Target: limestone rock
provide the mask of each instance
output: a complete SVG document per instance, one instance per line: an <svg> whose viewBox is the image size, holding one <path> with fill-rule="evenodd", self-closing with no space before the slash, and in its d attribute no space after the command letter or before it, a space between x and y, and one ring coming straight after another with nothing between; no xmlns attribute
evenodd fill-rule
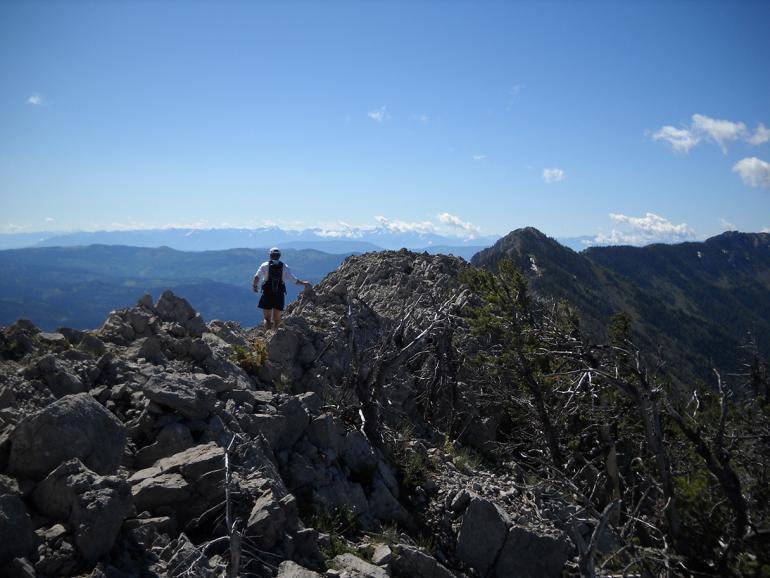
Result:
<svg viewBox="0 0 770 578"><path fill-rule="evenodd" d="M381 544L376 545L374 552L372 556L372 563L379 566L385 565L390 563L393 558L392 549L386 544Z"/></svg>
<svg viewBox="0 0 770 578"><path fill-rule="evenodd" d="M463 518L462 525L459 532L457 546L457 557L475 568L482 575L486 575L495 563L496 558L504 543L510 523L508 516L493 503L487 500L479 498L472 498Z"/></svg>
<svg viewBox="0 0 770 578"><path fill-rule="evenodd" d="M75 544L85 560L95 560L109 552L132 505L130 487L124 479L114 476L107 477L99 476L86 468L80 460L74 459L62 464L37 486L33 497L38 510L56 519L67 521L74 530Z"/></svg>
<svg viewBox="0 0 770 578"><path fill-rule="evenodd" d="M0 568L15 558L26 556L34 548L35 536L31 522L23 502L18 496L11 494L0 495L0 537Z"/></svg>
<svg viewBox="0 0 770 578"><path fill-rule="evenodd" d="M62 462L72 458L80 458L87 467L97 473L104 475L112 473L116 470L122 458L126 440L126 430L117 418L88 394L84 393L64 397L21 421L11 435L11 448L9 462L9 472L35 479L41 479Z"/></svg>
<svg viewBox="0 0 770 578"><path fill-rule="evenodd" d="M396 552L392 564L395 576L405 577L419 576L423 578L452 578L453 574L432 556L412 546L400 544L395 547Z"/></svg>
<svg viewBox="0 0 770 578"><path fill-rule="evenodd" d="M569 555L569 548L566 539L540 535L527 529L519 527L512 527L509 531L494 570L494 577L499 578L514 576L525 578L559 578Z"/></svg>
<svg viewBox="0 0 770 578"><path fill-rule="evenodd" d="M169 505L189 499L191 495L189 484L180 474L168 473L146 478L133 485L132 490L134 502L138 511L153 511L160 506Z"/></svg>
<svg viewBox="0 0 770 578"><path fill-rule="evenodd" d="M292 561L283 561L278 568L277 578L322 578L322 575L314 571L307 569Z"/></svg>
<svg viewBox="0 0 770 578"><path fill-rule="evenodd" d="M201 388L191 377L173 373L165 373L151 377L143 387L143 391L148 398L154 402L178 411L188 419L201 419L207 417L214 406L216 399L215 393L206 388Z"/></svg>
<svg viewBox="0 0 770 578"><path fill-rule="evenodd" d="M351 430L345 437L340 451L342 459L354 474L361 475L367 475L372 473L377 466L378 462L378 458L371 445L365 435L357 430Z"/></svg>
<svg viewBox="0 0 770 578"><path fill-rule="evenodd" d="M138 468L146 468L150 466L158 460L162 458L170 456L193 446L194 442L190 431L188 427L180 423L173 423L167 425L161 430L156 438L155 442L138 450L135 456L134 465Z"/></svg>
<svg viewBox="0 0 770 578"><path fill-rule="evenodd" d="M67 395L80 393L85 390L85 386L81 380L64 366L54 354L47 354L40 358L34 366L26 372L27 377L33 379L39 379L47 385L57 398Z"/></svg>
<svg viewBox="0 0 770 578"><path fill-rule="evenodd" d="M367 562L352 554L347 553L336 556L331 562L331 566L342 572L342 576L348 578L388 578L387 570Z"/></svg>

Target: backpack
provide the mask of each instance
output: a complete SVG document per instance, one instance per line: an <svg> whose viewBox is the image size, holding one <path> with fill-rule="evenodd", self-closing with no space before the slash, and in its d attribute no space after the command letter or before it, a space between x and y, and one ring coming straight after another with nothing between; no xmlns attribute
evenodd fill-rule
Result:
<svg viewBox="0 0 770 578"><path fill-rule="evenodd" d="M286 293L286 288L283 282L283 270L284 264L279 261L274 262L270 260L268 272L268 277L265 285L269 292L276 294L281 293Z"/></svg>

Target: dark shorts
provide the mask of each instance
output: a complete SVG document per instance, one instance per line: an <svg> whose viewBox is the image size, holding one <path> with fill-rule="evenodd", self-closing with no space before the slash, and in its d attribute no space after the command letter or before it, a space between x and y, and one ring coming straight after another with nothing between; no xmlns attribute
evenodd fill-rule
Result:
<svg viewBox="0 0 770 578"><path fill-rule="evenodd" d="M285 293L277 293L264 291L261 296L258 305L259 309L276 309L282 311L284 310L285 300Z"/></svg>

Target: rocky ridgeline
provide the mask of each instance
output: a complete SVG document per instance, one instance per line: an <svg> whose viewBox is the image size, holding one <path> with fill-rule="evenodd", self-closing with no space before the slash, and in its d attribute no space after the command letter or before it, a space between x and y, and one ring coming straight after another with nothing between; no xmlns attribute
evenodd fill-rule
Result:
<svg viewBox="0 0 770 578"><path fill-rule="evenodd" d="M99 330L87 332L65 329L45 334L23 319L0 331L0 574L4 576L232 576L236 559L240 575L296 577L473 576L559 576L574 551L565 531L572 508L546 487L526 489L516 468L499 463L492 472L469 458L465 445L484 451L493 441L499 414L483 408L479 393L467 384L458 352L476 348L460 314L469 297L457 278L465 263L459 259L400 251L354 256L288 309L282 329L265 333L224 321L205 322L185 300L165 291L155 304L147 295L133 308L112 312ZM375 441L363 433L361 383L376 383L383 439ZM446 432L459 431L458 440L449 440Z"/></svg>

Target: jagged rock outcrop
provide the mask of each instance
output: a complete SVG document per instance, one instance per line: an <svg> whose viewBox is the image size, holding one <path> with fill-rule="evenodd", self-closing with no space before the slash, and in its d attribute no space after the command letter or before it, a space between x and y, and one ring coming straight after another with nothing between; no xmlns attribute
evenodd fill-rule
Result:
<svg viewBox="0 0 770 578"><path fill-rule="evenodd" d="M479 346L468 334L461 312L470 299L459 278L466 264L459 259L400 251L354 256L286 311L285 325L276 331L246 330L229 321L205 322L185 300L167 291L155 303L146 295L135 307L113 311L98 330L88 332L65 329L47 335L23 320L0 331L0 487L0 530L14 534L0 546L0 574L51 576L223 576L236 551L243 571L259 576L400 576L505 575L514 564L523 575L557 574L572 551L556 522L533 517L512 490L515 473L489 473L456 466L449 435L483 450L493 440L500 415L467 382L472 376L459 358ZM399 534L385 544L385 534L397 526ZM430 535L430 551L416 544ZM553 512L564 508L554 497Z"/></svg>

